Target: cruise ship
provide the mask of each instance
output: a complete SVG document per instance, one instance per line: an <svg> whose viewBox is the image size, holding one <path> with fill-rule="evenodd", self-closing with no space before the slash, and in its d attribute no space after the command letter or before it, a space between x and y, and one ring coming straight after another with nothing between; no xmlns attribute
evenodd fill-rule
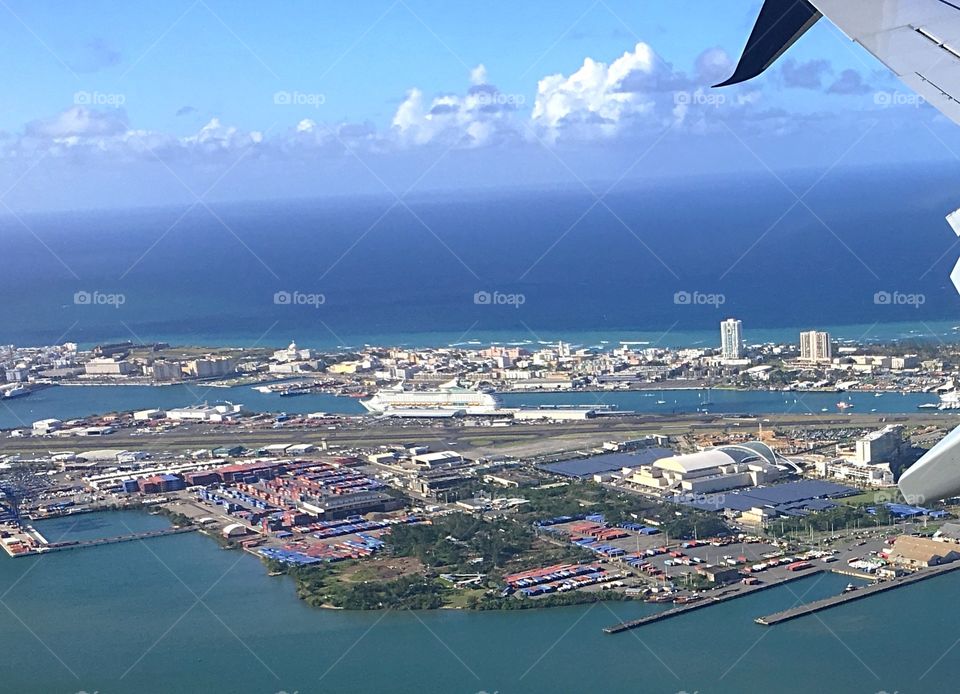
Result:
<svg viewBox="0 0 960 694"><path fill-rule="evenodd" d="M936 407L941 410L947 410L960 409L960 391L951 391L941 394L939 403Z"/></svg>
<svg viewBox="0 0 960 694"><path fill-rule="evenodd" d="M502 404L498 396L490 390L463 387L456 380L443 384L434 390L405 390L403 382L392 388L380 390L371 398L359 401L368 411L378 414L412 410L416 411L463 412L467 414L490 414L499 410Z"/></svg>

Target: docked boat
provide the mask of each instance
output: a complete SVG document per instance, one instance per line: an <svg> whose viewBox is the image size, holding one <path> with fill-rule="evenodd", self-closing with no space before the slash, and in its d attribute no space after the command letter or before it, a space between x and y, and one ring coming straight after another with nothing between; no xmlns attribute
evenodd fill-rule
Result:
<svg viewBox="0 0 960 694"><path fill-rule="evenodd" d="M944 410L960 409L960 391L951 391L941 394L939 403L937 405L937 409Z"/></svg>
<svg viewBox="0 0 960 694"><path fill-rule="evenodd" d="M367 400L361 400L360 404L372 413L381 414L396 410L426 410L462 411L466 414L488 414L499 410L503 403L493 390L462 387L455 379L432 390L405 390L403 382L393 388L381 390Z"/></svg>
<svg viewBox="0 0 960 694"><path fill-rule="evenodd" d="M0 398L7 399L25 396L30 394L31 390L22 384L17 383L15 384L11 384L0 387Z"/></svg>

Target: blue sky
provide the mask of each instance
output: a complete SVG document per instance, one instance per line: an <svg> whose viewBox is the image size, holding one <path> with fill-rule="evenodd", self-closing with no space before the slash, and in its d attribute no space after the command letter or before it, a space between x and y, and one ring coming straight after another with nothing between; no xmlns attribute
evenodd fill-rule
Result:
<svg viewBox="0 0 960 694"><path fill-rule="evenodd" d="M430 0L253 3L198 0L128 3L5 0L0 9L0 67L8 77L0 109L0 200L16 211L186 203L201 195L210 200L293 197L527 186L629 184L655 179L810 167L823 169L952 159L960 144L956 129L929 107L910 100L909 92L827 21L821 21L770 72L752 84L716 92L708 85L732 71L761 3L755 0L667 0L455 3Z"/></svg>

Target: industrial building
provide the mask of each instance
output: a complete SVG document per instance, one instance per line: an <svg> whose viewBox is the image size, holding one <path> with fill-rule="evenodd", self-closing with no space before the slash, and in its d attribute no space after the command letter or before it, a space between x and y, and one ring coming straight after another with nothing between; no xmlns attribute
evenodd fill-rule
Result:
<svg viewBox="0 0 960 694"><path fill-rule="evenodd" d="M760 442L751 442L738 445L730 445L691 454L664 457L638 469L627 479L630 483L662 492L681 493L707 493L770 483L782 475L777 463L776 455L767 445Z"/></svg>
<svg viewBox="0 0 960 694"><path fill-rule="evenodd" d="M925 568L952 562L960 558L960 552L953 544L933 539L904 535L896 538L893 546L887 556L888 560L895 565L911 568Z"/></svg>
<svg viewBox="0 0 960 694"><path fill-rule="evenodd" d="M463 466L466 462L463 456L453 451L442 451L440 452L430 452L412 456L411 461L417 466L429 469L446 468Z"/></svg>
<svg viewBox="0 0 960 694"><path fill-rule="evenodd" d="M173 474L164 474L138 480L139 490L145 494L162 493L176 491L180 490L184 488L184 482L182 478ZM126 481L124 481L124 489L126 489Z"/></svg>
<svg viewBox="0 0 960 694"><path fill-rule="evenodd" d="M170 409L167 413L167 418L177 421L191 421L220 422L232 420L242 413L243 405L227 403L218 405L207 405Z"/></svg>
<svg viewBox="0 0 960 694"><path fill-rule="evenodd" d="M48 435L54 433L62 427L62 421L54 418L49 418L33 422L32 427L32 434L36 436Z"/></svg>
<svg viewBox="0 0 960 694"><path fill-rule="evenodd" d="M93 376L106 376L115 377L131 375L139 372L140 370L137 365L131 362L104 357L92 359L85 364L85 374Z"/></svg>

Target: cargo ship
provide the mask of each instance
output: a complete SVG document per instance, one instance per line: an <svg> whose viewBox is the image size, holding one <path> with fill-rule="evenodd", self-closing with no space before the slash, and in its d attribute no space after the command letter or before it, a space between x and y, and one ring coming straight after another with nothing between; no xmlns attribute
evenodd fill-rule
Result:
<svg viewBox="0 0 960 694"><path fill-rule="evenodd" d="M503 403L493 390L463 387L455 380L430 390L406 390L402 382L393 388L381 390L368 399L359 401L368 411L378 414L388 413L393 410L421 410L462 411L466 414L490 414L500 409Z"/></svg>

